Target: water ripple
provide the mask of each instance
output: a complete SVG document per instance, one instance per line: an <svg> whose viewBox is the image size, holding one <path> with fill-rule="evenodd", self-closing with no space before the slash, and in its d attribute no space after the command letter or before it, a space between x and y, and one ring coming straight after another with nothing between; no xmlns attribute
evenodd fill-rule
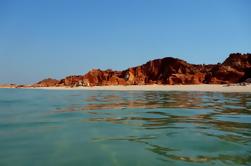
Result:
<svg viewBox="0 0 251 166"><path fill-rule="evenodd" d="M19 95L0 94L0 149L0 165L15 165L14 161L22 161L19 165L33 165L28 161L43 161L43 165L59 165L70 164L76 161L75 165L100 165L105 162L109 165L140 165L251 165L251 94L245 93L220 93L198 92L129 92L107 91L33 91L18 92Z"/></svg>

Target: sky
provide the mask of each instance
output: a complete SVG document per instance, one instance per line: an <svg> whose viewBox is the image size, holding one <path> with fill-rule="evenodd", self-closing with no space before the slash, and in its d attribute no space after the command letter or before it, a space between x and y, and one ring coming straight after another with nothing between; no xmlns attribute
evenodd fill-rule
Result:
<svg viewBox="0 0 251 166"><path fill-rule="evenodd" d="M83 74L93 68L122 70L132 66L136 66L153 59L171 56L185 60L191 63L201 63L208 64L222 62L230 53L237 52L246 53L251 51L251 0L245 0L21 0L0 0L0 83L33 83L48 77L60 79L68 75L74 75Z"/></svg>

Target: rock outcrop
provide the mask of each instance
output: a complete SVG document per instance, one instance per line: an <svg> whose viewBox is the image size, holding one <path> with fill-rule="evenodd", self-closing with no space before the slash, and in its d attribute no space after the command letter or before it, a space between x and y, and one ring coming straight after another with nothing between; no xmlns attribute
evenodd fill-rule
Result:
<svg viewBox="0 0 251 166"><path fill-rule="evenodd" d="M243 54L237 53L235 54L230 54L230 56L220 65L215 66L210 72L210 76L208 80L207 79L207 83L212 84L220 84L237 83L242 82L251 77L251 54Z"/></svg>
<svg viewBox="0 0 251 166"><path fill-rule="evenodd" d="M93 69L83 76L83 85L86 86L94 86L111 85L126 85L126 82L121 71L117 71L107 70L103 71L99 69Z"/></svg>
<svg viewBox="0 0 251 166"><path fill-rule="evenodd" d="M54 79L50 78L46 78L48 79L45 79L41 81L40 81L37 83L32 85L32 86L37 87L46 87L57 86L59 82L59 80Z"/></svg>
<svg viewBox="0 0 251 166"><path fill-rule="evenodd" d="M83 78L83 76L79 75L71 75L73 76L68 76L63 79L59 81L58 86L69 86L74 87L79 86L83 86L82 80Z"/></svg>
<svg viewBox="0 0 251 166"><path fill-rule="evenodd" d="M93 86L116 85L135 85L158 84L203 84L219 84L238 83L246 80L251 78L251 54L244 54L236 53L230 55L222 64L202 65L189 64L185 61L176 58L168 57L162 59L158 59L150 61L143 65L130 68L126 70L120 71L106 70L94 69L83 75L69 76L59 81L52 79L46 79L35 84L37 86Z"/></svg>

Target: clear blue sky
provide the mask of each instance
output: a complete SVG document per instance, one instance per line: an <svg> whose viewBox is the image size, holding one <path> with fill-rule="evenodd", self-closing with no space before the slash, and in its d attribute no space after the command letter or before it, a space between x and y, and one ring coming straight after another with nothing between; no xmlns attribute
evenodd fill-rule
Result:
<svg viewBox="0 0 251 166"><path fill-rule="evenodd" d="M232 52L251 52L251 0L67 0L0 0L0 83L7 83L13 82L20 83L31 83L49 77L58 78L62 78L67 75L76 74L83 74L92 68L111 69L123 69L144 63L149 60L169 56L180 58L192 63L214 63L221 62Z"/></svg>

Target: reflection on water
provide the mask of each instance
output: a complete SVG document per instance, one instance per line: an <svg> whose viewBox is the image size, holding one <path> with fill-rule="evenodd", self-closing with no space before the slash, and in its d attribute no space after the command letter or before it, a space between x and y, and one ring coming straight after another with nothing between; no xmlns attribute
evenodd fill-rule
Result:
<svg viewBox="0 0 251 166"><path fill-rule="evenodd" d="M251 110L251 106L250 101L248 103L248 98L245 97L248 95L238 94L231 94L227 93L223 94L217 93L206 93L200 92L202 93L196 92L198 93L184 92L179 93L177 92L170 93L160 92L144 92L140 93L132 92L130 93L114 95L108 95L104 93L101 93L96 96L87 97L84 101L89 103L83 107L82 110L90 110L113 109L136 108L148 108L146 109L155 108L172 108L170 107L177 108L207 108L222 109L222 107L227 108L231 111L231 108L236 109L246 109L249 111Z"/></svg>
<svg viewBox="0 0 251 166"><path fill-rule="evenodd" d="M22 98L18 100L12 96L0 95L0 148L6 151L0 153L0 165L13 165L12 161L20 161L20 165L33 165L31 161L39 159L43 161L35 165L67 165L71 164L84 165L251 165L251 93L218 93L196 92L127 92L105 91L42 91L22 93ZM23 156L17 155L21 150L25 152Z"/></svg>
<svg viewBox="0 0 251 166"><path fill-rule="evenodd" d="M232 148L232 153L224 152L216 154L203 155L203 153L193 156L191 154L185 155L178 153L183 148L175 149L171 147L162 146L162 142L154 144L152 140L158 140L159 135L146 135L142 137L133 136L121 137L108 137L94 138L95 141L131 141L144 144L147 150L162 156L161 160L177 160L195 163L214 163L214 161L220 161L223 163L242 164L246 165L251 164L251 111L250 107L251 103L251 94L208 93L200 93L178 92L174 93L156 92L143 92L141 93L128 93L121 95L108 95L102 93L96 96L91 96L83 100L87 103L81 109L91 113L95 112L97 116L82 120L85 122L89 121L98 123L102 122L137 127L143 130L150 130L157 129L165 131L172 131L167 134L167 140L174 135L180 135L182 138L182 133L186 130L191 130L191 134L201 134L205 140L207 137L215 139L214 141L237 144L244 150ZM183 144L189 143L184 136ZM124 113L116 113L121 110ZM225 148L219 144L219 148ZM132 108L132 112L127 110ZM194 153L192 149L189 150ZM237 153L239 150L241 154ZM197 139L195 136L193 139ZM207 143L206 141L202 143Z"/></svg>

